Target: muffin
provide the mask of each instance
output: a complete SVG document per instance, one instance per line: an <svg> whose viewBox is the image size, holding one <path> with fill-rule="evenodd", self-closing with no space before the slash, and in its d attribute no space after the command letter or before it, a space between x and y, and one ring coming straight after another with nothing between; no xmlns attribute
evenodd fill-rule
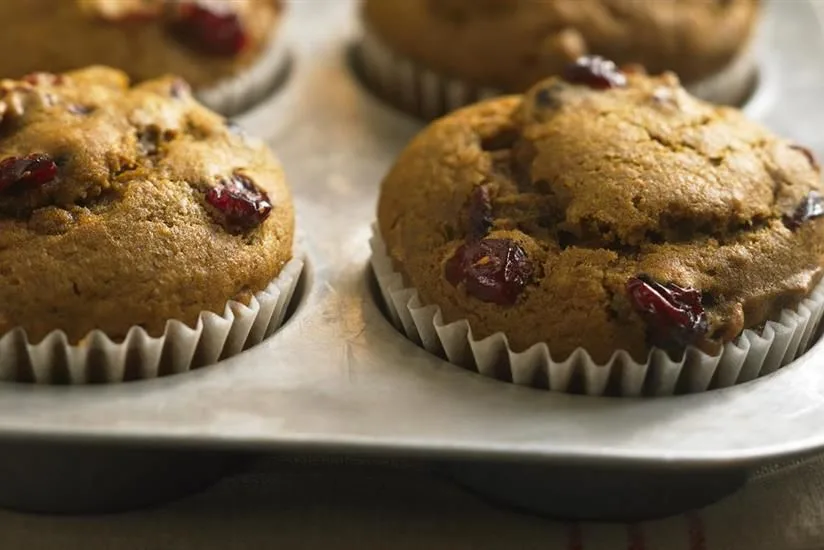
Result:
<svg viewBox="0 0 824 550"><path fill-rule="evenodd" d="M387 297L409 321L406 331L435 351L460 355L468 348L465 330L455 343L430 327L464 321L474 342L505 335L506 350L496 347L491 357L476 350L456 362L485 363L496 375L534 385L546 385L557 364L562 373L586 372L599 378L592 384L607 384L619 364L627 376L642 374L628 390L635 395L645 389L649 368L669 381L654 392L675 391L679 376L689 378L688 386L727 385L786 364L806 345L821 313L819 283L824 262L824 215L819 169L809 150L777 137L731 108L711 105L689 95L671 72L658 77L621 73L610 61L586 57L566 69L565 78L553 77L536 85L525 95L492 100L468 107L432 124L413 140L384 180L379 201L375 264ZM526 372L496 371L524 350L531 363ZM775 334L792 339L757 352L745 351ZM437 306L439 314L421 312L417 304ZM417 296L413 304L402 289L412 289Z"/></svg>
<svg viewBox="0 0 824 550"><path fill-rule="evenodd" d="M145 378L186 369L236 353L271 333L279 322L301 267L293 258L294 212L282 169L263 144L250 138L193 99L183 80L167 77L131 87L125 73L98 66L62 75L40 73L19 81L0 81L0 109L3 131L0 137L0 378L53 381L60 371L73 382L121 380L125 377ZM95 373L85 368L94 359Z"/></svg>
<svg viewBox="0 0 824 550"><path fill-rule="evenodd" d="M270 90L285 61L284 47L274 37L282 15L281 0L198 0L3 0L0 4L0 18L6 23L0 46L15 54L3 56L0 62L0 77L17 78L36 71L59 73L92 65L108 65L124 71L137 82L173 73L186 79L207 105L226 114L234 114L249 106Z"/></svg>
<svg viewBox="0 0 824 550"><path fill-rule="evenodd" d="M584 55L603 55L621 65L637 64L654 74L673 70L689 89L705 99L720 103L736 104L744 99L751 85L755 66L748 47L759 17L759 0L732 0L728 1L682 0L675 2L655 0L408 0L404 1L366 0L363 7L364 37L362 48L363 71L367 84L400 108L429 119L486 97L503 93L521 93L543 78L560 73L568 63Z"/></svg>

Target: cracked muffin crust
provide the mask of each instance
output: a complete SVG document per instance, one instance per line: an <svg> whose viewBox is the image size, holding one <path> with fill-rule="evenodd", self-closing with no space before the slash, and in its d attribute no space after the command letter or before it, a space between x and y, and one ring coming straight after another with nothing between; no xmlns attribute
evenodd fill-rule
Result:
<svg viewBox="0 0 824 550"><path fill-rule="evenodd" d="M689 96L672 73L657 77L620 73L604 59L582 59L561 77L544 80L525 95L491 100L459 111L429 126L408 146L383 182L378 211L379 229L389 256L409 287L416 288L423 303L439 305L446 322L467 319L477 339L503 332L515 352L546 341L554 360L561 361L579 347L584 349L601 364L622 348L642 362L654 346L679 354L689 344L713 354L747 328L756 328L806 297L821 279L824 262L824 222L819 169L810 151L773 135L734 109L714 106Z"/></svg>
<svg viewBox="0 0 824 550"><path fill-rule="evenodd" d="M652 74L674 71L686 86L710 101L733 105L745 98L752 84L754 65L749 46L760 15L759 0L407 0L403 1L365 0L363 10L365 33L362 49L363 77L376 92L399 107L429 119L482 98L501 93L521 93L540 80L561 73L567 64L584 55L603 55L621 65L640 65Z"/></svg>
<svg viewBox="0 0 824 550"><path fill-rule="evenodd" d="M198 91L247 70L262 56L281 17L282 0L234 0L230 2L219 0L3 0L0 4L0 18L6 23L0 44L15 55L4 55L0 61L0 73L4 77L18 78L36 71L63 72L91 65L106 65L125 70L133 80L140 81L168 74L180 75Z"/></svg>
<svg viewBox="0 0 824 550"><path fill-rule="evenodd" d="M246 303L276 277L292 256L293 208L282 170L266 147L196 102L182 79L168 77L130 87L127 77L117 70L98 67L60 75L39 73L18 81L0 81L0 335L21 326L34 344L56 328L65 332L73 343L98 328L115 340L122 339L132 326L142 326L151 336L161 335L168 320L176 319L193 326L202 311L222 312L229 299Z"/></svg>

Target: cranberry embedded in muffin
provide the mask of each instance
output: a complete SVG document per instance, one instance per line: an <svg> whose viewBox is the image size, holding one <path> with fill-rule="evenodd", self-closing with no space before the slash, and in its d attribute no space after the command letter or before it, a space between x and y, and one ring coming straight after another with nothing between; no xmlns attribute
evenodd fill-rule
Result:
<svg viewBox="0 0 824 550"><path fill-rule="evenodd" d="M393 264L424 303L439 306L446 322L467 320L476 339L502 332L515 352L546 342L554 359L560 361L582 348L600 365L622 349L641 362L657 347L676 357L692 345L713 356L747 329L756 329L809 296L824 274L824 215L819 168L809 151L773 134L734 109L712 105L689 96L672 73L652 78L639 72L625 73L603 58L580 59L559 76L541 82L524 95L488 101L463 109L430 125L408 146L383 182L378 212L379 230Z"/></svg>
<svg viewBox="0 0 824 550"><path fill-rule="evenodd" d="M130 86L125 74L112 69L92 68L62 75L36 74L19 81L0 81L0 336L16 328L23 328L33 343L54 331L63 331L74 344L96 329L116 341L124 339L133 327L142 327L151 336L161 336L171 319L194 327L203 311L222 314L229 300L246 304L273 281L292 257L294 221L291 198L280 165L263 144L237 132L224 118L199 105L179 78L164 78Z"/></svg>

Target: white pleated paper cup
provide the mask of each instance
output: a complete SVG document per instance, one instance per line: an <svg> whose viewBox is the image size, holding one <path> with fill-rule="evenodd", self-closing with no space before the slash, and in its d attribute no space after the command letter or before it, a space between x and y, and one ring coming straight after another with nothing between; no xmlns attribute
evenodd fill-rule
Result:
<svg viewBox="0 0 824 550"><path fill-rule="evenodd" d="M359 51L362 77L366 85L378 95L403 110L425 120L431 120L482 100L504 95L504 91L491 87L480 87L426 68L393 50L375 33L365 25ZM747 47L722 71L703 80L684 86L688 91L697 97L716 104L736 105L745 100L750 94L757 68L756 59L753 48Z"/></svg>
<svg viewBox="0 0 824 550"><path fill-rule="evenodd" d="M63 331L54 331L37 344L31 344L25 331L20 328L0 336L0 381L68 384L111 383L153 378L186 372L196 368L214 364L257 344L273 334L284 322L285 316L300 279L304 263L299 255L286 264L279 275L264 289L253 296L248 305L234 301L228 301L222 314L202 312L195 326L191 327L178 320L169 320L162 336L152 337L141 327L132 327L124 340L115 342L102 331L93 331L76 344L71 344Z"/></svg>
<svg viewBox="0 0 824 550"><path fill-rule="evenodd" d="M359 46L359 59L363 82L379 96L403 110L425 120L431 120L478 101L502 95L500 90L489 87L478 87L428 69L397 53L387 46L377 34L365 27L363 36Z"/></svg>
<svg viewBox="0 0 824 550"><path fill-rule="evenodd" d="M201 103L213 110L227 116L236 116L252 108L270 96L283 81L289 69L290 59L289 50L282 37L274 33L261 56L254 64L241 73L225 79L207 88L195 90L195 95Z"/></svg>
<svg viewBox="0 0 824 550"><path fill-rule="evenodd" d="M711 356L693 347L688 348L680 360L673 360L664 350L652 349L644 363L637 362L625 350L617 350L605 364L596 364L584 349L579 348L563 361L553 360L546 343L539 343L522 352L513 352L505 334L499 333L477 340L468 321L445 322L439 307L422 303L416 290L406 286L402 275L395 270L381 237L375 228L370 244L372 249L371 263L390 321L413 342L454 364L482 375L525 386L567 393L582 393L592 396L669 396L678 393L696 393L743 383L771 373L789 364L806 351L813 342L824 310L824 281L795 308L782 311L777 321L768 321L761 330L746 330L734 341L726 344L719 355Z"/></svg>

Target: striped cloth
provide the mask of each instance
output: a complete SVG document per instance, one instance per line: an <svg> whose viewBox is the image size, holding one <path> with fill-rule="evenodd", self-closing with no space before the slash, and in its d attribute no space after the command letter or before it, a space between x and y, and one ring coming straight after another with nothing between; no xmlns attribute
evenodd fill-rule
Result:
<svg viewBox="0 0 824 550"><path fill-rule="evenodd" d="M380 549L473 550L801 550L824 549L824 457L757 477L741 492L703 511L665 520L633 525L599 524L572 524L552 521L494 507L432 475L422 466L373 462L314 460L288 461L266 461L252 471L226 479L205 493L156 509L112 516L51 518L0 512L0 549L121 550L301 549L312 550Z"/></svg>

